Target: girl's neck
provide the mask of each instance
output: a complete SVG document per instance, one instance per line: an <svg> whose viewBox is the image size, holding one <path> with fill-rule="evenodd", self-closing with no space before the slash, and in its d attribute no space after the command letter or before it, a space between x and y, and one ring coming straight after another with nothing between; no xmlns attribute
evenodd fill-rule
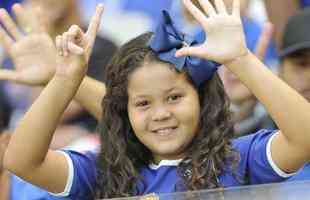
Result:
<svg viewBox="0 0 310 200"><path fill-rule="evenodd" d="M170 156L169 155L167 156L153 155L153 164L158 165L162 164L160 163L174 162L178 162L182 160L185 156L184 157L184 152L183 154Z"/></svg>

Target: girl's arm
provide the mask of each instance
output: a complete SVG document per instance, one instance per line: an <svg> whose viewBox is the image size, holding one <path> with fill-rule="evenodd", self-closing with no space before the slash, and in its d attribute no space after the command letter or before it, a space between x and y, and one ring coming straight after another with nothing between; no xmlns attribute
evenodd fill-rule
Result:
<svg viewBox="0 0 310 200"><path fill-rule="evenodd" d="M196 56L218 62L223 64L231 70L252 92L265 106L269 113L280 129L279 133L274 138L271 144L271 152L273 161L283 170L287 172L293 172L300 168L302 165L310 160L310 104L299 94L276 76L246 48L241 22L239 8L239 0L234 0L233 10L231 14L227 13L223 0L215 0L216 9L211 5L209 1L199 0L202 6L209 17L206 17L198 8L194 6L190 0L183 0L185 5L204 29L207 35L207 39L204 44L194 47L185 47L177 52L175 56Z"/></svg>
<svg viewBox="0 0 310 200"><path fill-rule="evenodd" d="M68 175L68 167L66 159L62 154L49 150L49 146L56 128L60 119L62 114L73 97L78 87L78 84L72 84L60 77L55 76L46 87L28 111L20 122L12 136L4 157L4 167L13 173L31 183L38 186L43 187L49 191L57 193L64 191ZM50 172L57 172L57 176L53 173Z"/></svg>
<svg viewBox="0 0 310 200"><path fill-rule="evenodd" d="M279 134L276 135L271 144L271 152L273 160L281 169L287 172L295 172L303 165L310 160L310 103L297 92L276 76L253 55L250 53L246 55L226 64L226 65L232 72L238 76L241 81L245 84L264 105L273 119L280 129Z"/></svg>
<svg viewBox="0 0 310 200"><path fill-rule="evenodd" d="M4 167L29 182L44 188L52 192L58 193L64 191L68 176L68 165L65 156L61 153L53 151L48 149L54 132L61 117L67 106L75 95L87 71L87 64L99 24L103 9L103 6L98 6L95 15L92 20L88 29L87 33L84 34L77 26L72 26L69 31L57 37L56 44L58 51L61 55L58 58L58 63L55 75L34 103L21 121L15 132L12 136L4 157ZM76 41L73 43L68 41Z"/></svg>
<svg viewBox="0 0 310 200"><path fill-rule="evenodd" d="M105 84L90 77L86 76L83 80L74 98L80 104L99 121L101 121L103 108L102 108L101 104L102 100L106 93L106 89Z"/></svg>

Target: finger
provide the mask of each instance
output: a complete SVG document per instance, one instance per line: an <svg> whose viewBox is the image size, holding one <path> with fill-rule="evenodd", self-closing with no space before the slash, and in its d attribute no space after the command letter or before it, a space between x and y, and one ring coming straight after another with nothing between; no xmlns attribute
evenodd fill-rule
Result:
<svg viewBox="0 0 310 200"><path fill-rule="evenodd" d="M10 49L13 44L13 41L7 33L8 32L4 31L2 27L0 27L0 41L4 47L8 52L9 54Z"/></svg>
<svg viewBox="0 0 310 200"><path fill-rule="evenodd" d="M41 7L39 6L35 6L33 9L34 14L36 18L37 19L39 19L35 22L36 24L35 31L42 32L47 32L47 23L46 18L47 18L44 14Z"/></svg>
<svg viewBox="0 0 310 200"><path fill-rule="evenodd" d="M255 53L256 56L261 60L263 60L265 56L268 46L272 37L273 31L273 27L272 23L268 22L266 22L263 27L263 29L256 46Z"/></svg>
<svg viewBox="0 0 310 200"><path fill-rule="evenodd" d="M3 69L0 69L0 80L4 80L13 81L15 82L17 79L17 73L15 71Z"/></svg>
<svg viewBox="0 0 310 200"><path fill-rule="evenodd" d="M225 5L223 1L224 0L214 0L215 5L216 9L217 10L219 14L227 14L226 6Z"/></svg>
<svg viewBox="0 0 310 200"><path fill-rule="evenodd" d="M216 15L216 12L214 8L211 3L207 0L199 0L199 2L201 6L205 12L208 16L212 16Z"/></svg>
<svg viewBox="0 0 310 200"><path fill-rule="evenodd" d="M206 23L206 19L207 19L205 15L189 0L183 0L183 3L186 9L188 9L188 10L197 21L202 25Z"/></svg>
<svg viewBox="0 0 310 200"><path fill-rule="evenodd" d="M234 0L233 3L232 15L236 17L240 18L240 0Z"/></svg>
<svg viewBox="0 0 310 200"><path fill-rule="evenodd" d="M66 31L62 36L62 48L63 54L65 57L68 56L68 34Z"/></svg>
<svg viewBox="0 0 310 200"><path fill-rule="evenodd" d="M80 46L82 45L81 43L82 41L82 37L83 39L84 34L83 30L78 26L77 25L73 25L69 28L68 33L68 38L69 42L72 42Z"/></svg>
<svg viewBox="0 0 310 200"><path fill-rule="evenodd" d="M68 43L68 48L69 52L77 55L83 55L84 51L84 49L71 42Z"/></svg>
<svg viewBox="0 0 310 200"><path fill-rule="evenodd" d="M55 40L56 45L56 49L59 55L62 56L63 55L62 50L62 36L58 35L56 38L56 42Z"/></svg>
<svg viewBox="0 0 310 200"><path fill-rule="evenodd" d="M6 10L2 9L0 9L0 20L5 28L12 37L16 40L17 40L21 38L21 34L17 27L17 26L10 16Z"/></svg>
<svg viewBox="0 0 310 200"><path fill-rule="evenodd" d="M21 28L25 33L40 32L45 31L45 27L43 21L43 17L42 17L30 6L26 7L26 8L22 6L19 4L14 4L13 9L15 15L18 23Z"/></svg>
<svg viewBox="0 0 310 200"><path fill-rule="evenodd" d="M100 4L96 7L96 11L95 14L92 18L86 34L88 39L89 39L88 48L92 49L96 36L100 23L102 14L103 12L103 6L104 5Z"/></svg>
<svg viewBox="0 0 310 200"><path fill-rule="evenodd" d="M44 14L41 7L39 6L33 6L35 7L30 7L32 8L28 10L28 13L32 13L29 18L28 20L31 21L32 27L33 25L33 30L36 32L47 32L47 23L46 18L47 18Z"/></svg>
<svg viewBox="0 0 310 200"><path fill-rule="evenodd" d="M180 49L178 51L177 50L175 55L176 57L189 56L199 57L202 58L203 56L204 50L202 48L204 47L200 46L196 46L194 47L184 47Z"/></svg>
<svg viewBox="0 0 310 200"><path fill-rule="evenodd" d="M16 17L17 22L20 26L22 30L26 33L31 33L32 29L31 24L26 20L27 18L26 10L19 4L14 4L14 6L12 8Z"/></svg>

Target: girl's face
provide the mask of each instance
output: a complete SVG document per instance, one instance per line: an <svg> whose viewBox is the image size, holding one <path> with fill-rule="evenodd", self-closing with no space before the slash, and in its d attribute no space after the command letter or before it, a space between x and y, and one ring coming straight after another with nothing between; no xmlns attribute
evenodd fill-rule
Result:
<svg viewBox="0 0 310 200"><path fill-rule="evenodd" d="M137 137L153 154L155 163L161 160L171 160L183 158L185 150L196 134L199 122L200 108L198 93L188 81L185 74L178 73L167 64L153 62L145 64L141 67L137 68L129 77L128 90L128 112L131 125Z"/></svg>

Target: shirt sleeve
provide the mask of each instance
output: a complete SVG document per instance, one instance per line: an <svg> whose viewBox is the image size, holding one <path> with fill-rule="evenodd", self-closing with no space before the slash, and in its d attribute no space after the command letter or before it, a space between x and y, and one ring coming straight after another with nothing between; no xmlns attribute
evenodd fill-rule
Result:
<svg viewBox="0 0 310 200"><path fill-rule="evenodd" d="M65 190L61 193L56 194L52 193L51 194L58 197L66 197L70 199L83 199L87 200L94 199L95 193L96 178L97 174L96 157L95 153L91 152L81 153L74 151L65 150L61 150L60 153L64 154L67 160L69 168L67 183L66 182Z"/></svg>
<svg viewBox="0 0 310 200"><path fill-rule="evenodd" d="M233 141L233 144L236 150L238 150L240 154L240 162L238 168L238 174L242 174L247 180L248 184L257 184L278 182L283 181L295 174L289 174L283 171L276 165L272 159L271 154L271 143L274 136L279 131L261 130L256 133L247 136L241 137Z"/></svg>

